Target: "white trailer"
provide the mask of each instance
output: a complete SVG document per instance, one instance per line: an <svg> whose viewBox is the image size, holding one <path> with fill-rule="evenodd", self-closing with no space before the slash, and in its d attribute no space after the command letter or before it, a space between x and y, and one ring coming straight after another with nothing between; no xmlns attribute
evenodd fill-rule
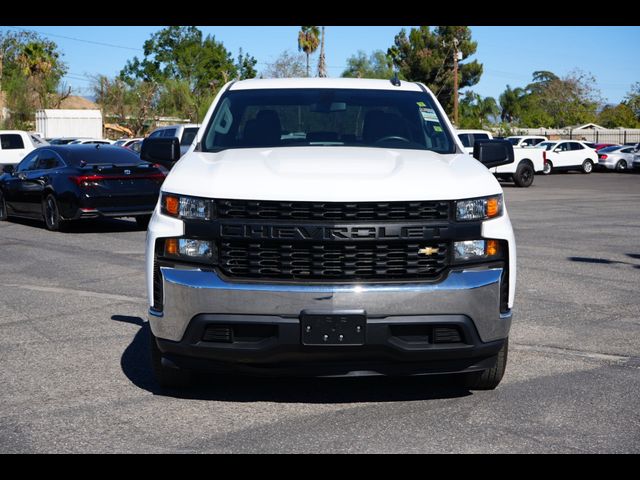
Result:
<svg viewBox="0 0 640 480"><path fill-rule="evenodd" d="M67 109L43 109L36 111L36 130L45 138L69 137L86 138L103 138L103 124L101 110Z"/></svg>

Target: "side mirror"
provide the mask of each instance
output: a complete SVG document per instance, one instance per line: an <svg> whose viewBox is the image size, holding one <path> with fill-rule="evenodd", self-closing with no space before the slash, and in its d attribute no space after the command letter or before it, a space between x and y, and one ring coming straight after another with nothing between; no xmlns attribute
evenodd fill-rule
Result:
<svg viewBox="0 0 640 480"><path fill-rule="evenodd" d="M553 152L556 153L560 152L562 150L558 147L554 149Z"/></svg>
<svg viewBox="0 0 640 480"><path fill-rule="evenodd" d="M13 174L15 170L15 167L12 165L4 165L2 169L3 172L9 174Z"/></svg>
<svg viewBox="0 0 640 480"><path fill-rule="evenodd" d="M502 165L509 164L514 161L514 152L512 144L506 140L476 140L473 149L473 157L482 163L488 168L496 167Z"/></svg>
<svg viewBox="0 0 640 480"><path fill-rule="evenodd" d="M162 137L157 137L155 138L148 138L143 141L140 152L140 156L141 160L162 165L169 169L171 169L174 163L178 161L181 155L180 148L180 143L177 137L166 138Z"/></svg>

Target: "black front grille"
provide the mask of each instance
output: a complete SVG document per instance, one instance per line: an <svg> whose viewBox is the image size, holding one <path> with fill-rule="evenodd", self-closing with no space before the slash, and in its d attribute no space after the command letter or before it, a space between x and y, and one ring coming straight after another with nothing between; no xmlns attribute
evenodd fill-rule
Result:
<svg viewBox="0 0 640 480"><path fill-rule="evenodd" d="M427 244L402 242L395 242L368 244L362 243L321 243L258 241L221 241L219 253L219 267L226 276L235 277L288 279L302 280L306 279L327 280L378 279L427 279L437 277L448 265L448 244L444 242ZM429 255L418 252L425 247L438 248Z"/></svg>
<svg viewBox="0 0 640 480"><path fill-rule="evenodd" d="M405 221L416 220L447 220L449 216L449 202L445 201L372 202L301 202L279 201L245 200L220 200L216 200L217 217L221 219L259 219L292 220L347 221L357 221L361 220L374 221L401 220Z"/></svg>

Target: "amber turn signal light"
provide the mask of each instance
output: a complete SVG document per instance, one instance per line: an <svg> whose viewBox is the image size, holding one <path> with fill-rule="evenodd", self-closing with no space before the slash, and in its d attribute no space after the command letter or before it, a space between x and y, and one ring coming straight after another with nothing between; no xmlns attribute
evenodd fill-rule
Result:
<svg viewBox="0 0 640 480"><path fill-rule="evenodd" d="M486 214L488 218L492 218L496 216L500 213L500 197L492 197L487 199L486 206Z"/></svg>
<svg viewBox="0 0 640 480"><path fill-rule="evenodd" d="M165 245L165 255L177 255L178 253L178 239L174 238L171 238L166 240Z"/></svg>
<svg viewBox="0 0 640 480"><path fill-rule="evenodd" d="M487 240L486 251L486 255L490 257L498 255L499 251L499 242L496 240Z"/></svg>
<svg viewBox="0 0 640 480"><path fill-rule="evenodd" d="M165 205L164 204L165 211L169 214L174 216L178 216L179 210L179 199L177 196L169 195L164 195L164 199Z"/></svg>

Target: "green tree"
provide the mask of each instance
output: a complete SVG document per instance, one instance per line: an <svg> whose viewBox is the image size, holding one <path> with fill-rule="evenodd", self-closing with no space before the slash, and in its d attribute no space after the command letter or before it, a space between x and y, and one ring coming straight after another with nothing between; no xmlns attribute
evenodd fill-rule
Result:
<svg viewBox="0 0 640 480"><path fill-rule="evenodd" d="M499 115L500 111L496 101L493 97L483 97L471 91L466 91L460 103L460 128L484 128L491 120Z"/></svg>
<svg viewBox="0 0 640 480"><path fill-rule="evenodd" d="M240 80L255 78L257 74L255 67L257 61L253 56L243 54L242 48L240 48L239 53L236 64L237 75Z"/></svg>
<svg viewBox="0 0 640 480"><path fill-rule="evenodd" d="M62 95L58 92L62 78L68 69L62 59L62 53L55 42L49 40L33 32L0 32L0 88L4 93L7 107L12 114L6 123L9 128L33 129L33 120L36 109L59 105L62 98L69 95L70 91Z"/></svg>
<svg viewBox="0 0 640 480"><path fill-rule="evenodd" d="M501 111L500 115L502 122L511 123L519 119L522 105L522 97L524 96L525 92L523 88L517 87L513 90L508 84L506 88L499 98L499 102Z"/></svg>
<svg viewBox="0 0 640 480"><path fill-rule="evenodd" d="M366 78L389 79L393 76L393 63L390 57L382 50L373 51L368 57L364 51L360 50L354 55L347 59L347 68L342 72L342 77L359 78Z"/></svg>
<svg viewBox="0 0 640 480"><path fill-rule="evenodd" d="M266 78L289 78L304 77L306 72L305 67L305 61L304 54L296 54L289 51L284 51L278 56L274 62L268 64L266 70L261 74Z"/></svg>
<svg viewBox="0 0 640 480"><path fill-rule="evenodd" d="M144 58L141 60L136 57L128 61L120 74L121 78L133 87L140 81L156 85L153 89L157 94L168 81L185 82L189 89L192 100L188 111L182 113L194 120L212 95L228 81L238 76L239 71L246 78L255 73L254 66L256 62L251 56L240 53L239 65L234 62L231 53L211 35L204 36L197 27L169 26L155 33L143 44Z"/></svg>
<svg viewBox="0 0 640 480"><path fill-rule="evenodd" d="M309 58L318 48L320 40L319 38L320 34L320 30L318 26L302 26L298 36L298 49L306 54L306 76L310 77L310 67Z"/></svg>
<svg viewBox="0 0 640 480"><path fill-rule="evenodd" d="M388 49L388 54L403 77L409 81L418 81L426 84L432 91L446 110L452 113L453 107L453 91L454 81L453 74L454 54L456 50L461 53L462 59L459 64L458 71L458 88L462 89L477 84L482 74L482 65L475 60L464 62L477 51L477 42L471 40L471 30L465 26L438 26L432 32L427 25L418 28L412 28L408 35L403 28L395 37L393 46Z"/></svg>
<svg viewBox="0 0 640 480"><path fill-rule="evenodd" d="M615 106L610 105L605 106L598 116L597 123L606 128L614 128L618 127L633 128L638 127L638 121L631 107L624 103L621 103Z"/></svg>
<svg viewBox="0 0 640 480"><path fill-rule="evenodd" d="M635 82L631 87L630 91L626 94L624 102L627 105L631 108L635 115L637 120L640 122L640 82Z"/></svg>

